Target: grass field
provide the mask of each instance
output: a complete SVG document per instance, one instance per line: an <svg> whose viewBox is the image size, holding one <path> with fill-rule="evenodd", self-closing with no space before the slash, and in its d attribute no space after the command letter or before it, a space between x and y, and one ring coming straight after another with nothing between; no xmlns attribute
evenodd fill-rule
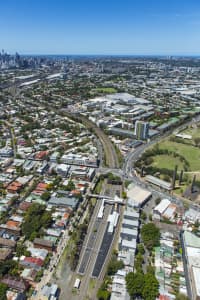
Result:
<svg viewBox="0 0 200 300"><path fill-rule="evenodd" d="M194 139L200 136L200 128L190 128L185 130L180 133L183 134L187 134L192 136L192 140L183 140L183 143L170 140L170 137L164 140L159 143L159 149L166 149L170 151L174 152L184 157L189 164L186 172L184 172L185 178L180 187L178 185L178 180L176 183L176 188L174 191L175 194L182 195L186 188L190 185L193 178L194 174L196 175L196 180L200 182L200 148L194 146ZM174 157L172 153L172 155L162 154L164 155L158 155L152 156L153 162L150 166L156 167L162 169L174 170L175 165L179 166L178 167L178 173L184 168L185 163L180 161L180 157ZM159 177L162 178L163 174Z"/></svg>
<svg viewBox="0 0 200 300"><path fill-rule="evenodd" d="M165 155L158 155L153 157L154 162L152 164L153 167L169 169L170 170L174 170L175 166L178 165L179 170L183 169L183 163L178 159L180 158L175 158L171 156Z"/></svg>
<svg viewBox="0 0 200 300"><path fill-rule="evenodd" d="M91 90L91 93L104 93L107 94L105 93L110 94L115 93L118 91L114 88L110 87L105 87L101 88L96 88Z"/></svg>
<svg viewBox="0 0 200 300"><path fill-rule="evenodd" d="M167 149L173 151L174 151L185 157L185 158L188 162L190 166L190 171L199 171L200 169L200 149L191 145L182 144L180 143L172 142L168 140L164 140L166 141L160 143L159 146L162 149ZM172 157L170 157L169 164L170 166L171 162L170 163L171 159L173 164L173 157ZM177 161L177 165L180 164L180 161L178 157L176 160ZM162 163L165 164L165 162Z"/></svg>
<svg viewBox="0 0 200 300"><path fill-rule="evenodd" d="M198 137L199 139L200 135L200 128L196 127L197 128L189 128L181 132L181 134L186 134L191 135L193 139Z"/></svg>
<svg viewBox="0 0 200 300"><path fill-rule="evenodd" d="M95 188L94 193L99 194L101 193L99 192L101 192L104 181L103 179L99 179L99 180Z"/></svg>

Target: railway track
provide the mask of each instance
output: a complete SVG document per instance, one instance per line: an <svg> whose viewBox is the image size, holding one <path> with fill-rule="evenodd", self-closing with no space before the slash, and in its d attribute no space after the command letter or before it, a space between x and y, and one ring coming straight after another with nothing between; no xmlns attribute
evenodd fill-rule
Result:
<svg viewBox="0 0 200 300"><path fill-rule="evenodd" d="M114 146L107 135L94 123L86 117L80 114L70 114L65 112L66 115L70 118L72 118L80 122L88 128L93 130L95 135L98 137L103 147L104 151L106 165L110 168L119 168L119 162L117 154Z"/></svg>
<svg viewBox="0 0 200 300"><path fill-rule="evenodd" d="M70 113L67 111L59 110L58 108L54 107L52 108L54 112L67 117L83 124L86 128L94 132L94 133L98 138L102 145L104 151L105 161L106 167L113 169L118 169L120 166L118 156L116 152L116 150L113 144L109 138L103 131L103 130L99 128L96 124L83 115L79 113Z"/></svg>

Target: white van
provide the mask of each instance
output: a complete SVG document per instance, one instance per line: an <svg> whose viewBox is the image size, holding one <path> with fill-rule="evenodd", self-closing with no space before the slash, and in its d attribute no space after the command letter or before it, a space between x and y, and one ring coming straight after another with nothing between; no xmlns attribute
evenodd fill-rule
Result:
<svg viewBox="0 0 200 300"><path fill-rule="evenodd" d="M79 289L81 282L82 281L78 278L77 277L74 284L74 288Z"/></svg>

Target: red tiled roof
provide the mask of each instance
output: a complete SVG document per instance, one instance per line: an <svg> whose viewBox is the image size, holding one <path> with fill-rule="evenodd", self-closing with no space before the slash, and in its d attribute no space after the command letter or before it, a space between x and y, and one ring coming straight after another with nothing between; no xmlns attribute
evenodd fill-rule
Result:
<svg viewBox="0 0 200 300"><path fill-rule="evenodd" d="M20 226L20 222L10 220L8 221L7 221L6 225L9 227L19 227Z"/></svg>
<svg viewBox="0 0 200 300"><path fill-rule="evenodd" d="M35 264L39 266L42 266L43 264L43 260L39 258L29 257L25 257L24 260L26 262Z"/></svg>
<svg viewBox="0 0 200 300"><path fill-rule="evenodd" d="M20 188L21 190L22 184L16 181L12 182L12 183L8 185L7 190L16 191L18 191Z"/></svg>
<svg viewBox="0 0 200 300"><path fill-rule="evenodd" d="M48 185L49 184L43 183L42 182L38 184L36 188L37 189L47 189Z"/></svg>
<svg viewBox="0 0 200 300"><path fill-rule="evenodd" d="M70 214L66 212L67 213L64 213L63 217L64 219L68 219L70 215Z"/></svg>
<svg viewBox="0 0 200 300"><path fill-rule="evenodd" d="M78 190L73 190L72 189L71 194L76 194L76 195L80 194L80 191Z"/></svg>
<svg viewBox="0 0 200 300"><path fill-rule="evenodd" d="M23 186L22 185L21 183L17 181L13 181L11 184L11 185L19 187Z"/></svg>
<svg viewBox="0 0 200 300"><path fill-rule="evenodd" d="M85 184L81 184L79 183L78 182L77 187L82 188L80 187L85 187Z"/></svg>
<svg viewBox="0 0 200 300"><path fill-rule="evenodd" d="M170 298L168 296L164 295L160 295L159 298L159 300L170 300Z"/></svg>
<svg viewBox="0 0 200 300"><path fill-rule="evenodd" d="M48 151L41 151L35 155L36 160L37 159L41 159L47 155L48 153Z"/></svg>

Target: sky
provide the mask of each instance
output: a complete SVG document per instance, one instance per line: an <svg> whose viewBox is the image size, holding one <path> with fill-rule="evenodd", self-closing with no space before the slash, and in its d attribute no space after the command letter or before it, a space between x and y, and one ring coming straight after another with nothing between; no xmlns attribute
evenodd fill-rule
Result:
<svg viewBox="0 0 200 300"><path fill-rule="evenodd" d="M5 0L0 2L0 48L10 53L18 52L22 54L81 54L124 55L200 55L200 0Z"/></svg>

